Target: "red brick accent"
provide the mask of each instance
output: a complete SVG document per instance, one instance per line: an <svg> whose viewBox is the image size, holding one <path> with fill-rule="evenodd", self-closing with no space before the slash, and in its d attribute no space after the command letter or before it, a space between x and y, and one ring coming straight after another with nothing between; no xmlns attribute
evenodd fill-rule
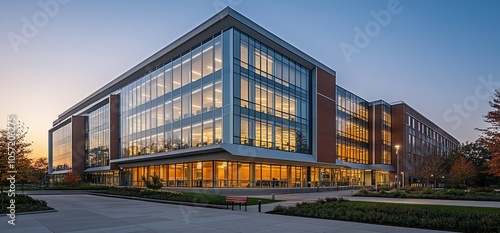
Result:
<svg viewBox="0 0 500 233"><path fill-rule="evenodd" d="M85 137L86 129L85 125L86 121L86 116L72 116L71 122L72 126L72 171L79 173L77 174L83 175L85 167Z"/></svg>
<svg viewBox="0 0 500 233"><path fill-rule="evenodd" d="M317 67L317 84L318 90L316 95L317 101L317 161L321 162L336 163L336 105L335 101L336 97L336 77L333 75L324 71Z"/></svg>
<svg viewBox="0 0 500 233"><path fill-rule="evenodd" d="M110 152L109 150L110 157L110 161L119 158L120 148L119 140L120 136L120 95L110 95L109 99L110 119L109 131L110 133ZM119 169L117 164L110 164L111 170L117 170Z"/></svg>

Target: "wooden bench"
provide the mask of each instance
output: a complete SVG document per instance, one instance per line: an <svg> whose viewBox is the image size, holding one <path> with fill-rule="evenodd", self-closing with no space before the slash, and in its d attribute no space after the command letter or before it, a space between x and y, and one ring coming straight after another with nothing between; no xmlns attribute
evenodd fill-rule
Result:
<svg viewBox="0 0 500 233"><path fill-rule="evenodd" d="M245 211L247 211L247 207L248 197L240 196L227 196L225 201L226 203L227 208L228 210L228 206L231 202L232 208L233 211L234 209L234 203L238 203L239 205L240 211L243 203L245 206Z"/></svg>

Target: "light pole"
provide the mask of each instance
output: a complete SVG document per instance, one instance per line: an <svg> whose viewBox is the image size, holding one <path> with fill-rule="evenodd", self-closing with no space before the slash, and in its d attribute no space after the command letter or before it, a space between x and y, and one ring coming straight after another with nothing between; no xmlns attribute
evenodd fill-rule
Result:
<svg viewBox="0 0 500 233"><path fill-rule="evenodd" d="M400 161L399 163L399 150L400 146L398 145L396 145L395 148L396 148L397 164L397 171L396 176L397 184L396 182L397 188L398 191L399 189L399 181L400 183L399 176L400 172L399 165Z"/></svg>

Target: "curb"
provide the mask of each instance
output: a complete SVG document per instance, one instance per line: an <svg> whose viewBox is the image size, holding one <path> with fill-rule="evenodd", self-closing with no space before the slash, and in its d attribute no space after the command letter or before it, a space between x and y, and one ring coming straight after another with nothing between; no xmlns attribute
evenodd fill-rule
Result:
<svg viewBox="0 0 500 233"><path fill-rule="evenodd" d="M174 201L166 200L152 199L137 197L130 196L126 196L107 194L90 192L86 194L106 197L117 198L128 199L132 200L145 201L158 203L167 204L182 205L186 206L199 207L211 208L220 209L228 209L224 206L220 205L206 204L200 203L186 202Z"/></svg>
<svg viewBox="0 0 500 233"><path fill-rule="evenodd" d="M37 214L50 213L57 212L59 211L54 209L52 210L46 210L38 211L24 212L20 212L15 214L16 216L21 215L26 215ZM0 217L8 216L8 214L1 214Z"/></svg>

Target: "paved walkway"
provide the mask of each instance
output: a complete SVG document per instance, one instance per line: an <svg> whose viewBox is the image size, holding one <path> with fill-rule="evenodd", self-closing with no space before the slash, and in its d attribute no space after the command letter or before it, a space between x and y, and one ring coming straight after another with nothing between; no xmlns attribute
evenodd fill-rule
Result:
<svg viewBox="0 0 500 233"><path fill-rule="evenodd" d="M50 206L56 208L59 212L17 216L16 226L7 225L8 217L0 217L0 232L21 233L69 232L78 233L109 232L213 232L221 233L226 232L325 232L348 233L392 233L407 232L414 233L440 232L427 230L338 221L266 214L257 212L253 207L248 212L196 207L162 204L140 201L89 195L37 195L36 198L46 200Z"/></svg>
<svg viewBox="0 0 500 233"><path fill-rule="evenodd" d="M451 200L425 199L396 198L388 198L366 197L353 197L352 195L358 191L356 190L353 191L347 190L346 191L326 192L307 193L289 194L281 194L275 195L275 200L284 200L280 202L263 205L262 208L262 212L270 211L277 205L283 205L290 206L294 205L298 202L308 201L309 202L317 200L321 198L330 197L342 197L349 200L355 201L378 202L392 203L411 204L441 205L463 206L484 207L500 208L500 202L484 201L473 201ZM258 196L251 196L258 198L264 198L271 199L271 195L262 195ZM256 210L258 208L253 206L251 208Z"/></svg>

